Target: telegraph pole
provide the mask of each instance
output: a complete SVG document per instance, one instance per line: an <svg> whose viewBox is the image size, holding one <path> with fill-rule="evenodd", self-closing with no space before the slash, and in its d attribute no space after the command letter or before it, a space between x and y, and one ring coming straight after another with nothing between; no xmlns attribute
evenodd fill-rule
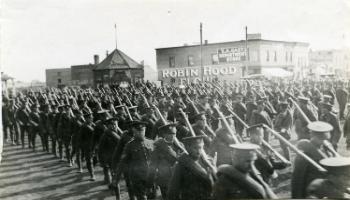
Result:
<svg viewBox="0 0 350 200"><path fill-rule="evenodd" d="M245 26L245 71L246 75L249 75L248 62L248 37L247 30L247 26Z"/></svg>
<svg viewBox="0 0 350 200"><path fill-rule="evenodd" d="M202 22L200 22L200 61L201 73L202 71L201 78L203 82L204 80L204 73L202 59Z"/></svg>

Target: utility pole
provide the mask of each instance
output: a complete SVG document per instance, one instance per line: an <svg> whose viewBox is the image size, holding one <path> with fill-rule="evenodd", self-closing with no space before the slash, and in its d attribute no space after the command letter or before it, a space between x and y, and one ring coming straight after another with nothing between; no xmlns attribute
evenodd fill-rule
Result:
<svg viewBox="0 0 350 200"><path fill-rule="evenodd" d="M249 75L248 62L248 37L247 30L247 26L245 26L245 71L246 75Z"/></svg>
<svg viewBox="0 0 350 200"><path fill-rule="evenodd" d="M202 59L202 22L200 22L200 64L201 70L202 74L201 72L201 78L203 82L204 80L204 73Z"/></svg>

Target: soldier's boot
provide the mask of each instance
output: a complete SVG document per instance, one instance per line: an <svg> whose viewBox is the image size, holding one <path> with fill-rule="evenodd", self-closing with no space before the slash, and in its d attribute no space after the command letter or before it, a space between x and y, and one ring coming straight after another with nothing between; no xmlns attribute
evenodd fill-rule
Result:
<svg viewBox="0 0 350 200"><path fill-rule="evenodd" d="M68 166L71 167L73 166L72 163L70 152L70 148L69 144L65 144L65 151L67 162L69 163Z"/></svg>
<svg viewBox="0 0 350 200"><path fill-rule="evenodd" d="M95 177L94 170L92 162L92 158L89 156L87 156L86 159L86 164L90 177L90 181L95 181Z"/></svg>
<svg viewBox="0 0 350 200"><path fill-rule="evenodd" d="M76 154L76 161L78 168L79 171L77 172L82 173L83 171L82 167L81 162L82 161L79 149Z"/></svg>
<svg viewBox="0 0 350 200"><path fill-rule="evenodd" d="M59 157L61 161L64 161L63 154L63 146L62 142L59 141L58 144L59 153Z"/></svg>
<svg viewBox="0 0 350 200"><path fill-rule="evenodd" d="M53 138L51 142L52 146L52 153L56 158L57 156L56 144L56 140L54 139Z"/></svg>
<svg viewBox="0 0 350 200"><path fill-rule="evenodd" d="M113 190L111 191L113 191L116 198L116 200L120 200L121 199L120 194L120 188L119 184L112 184L108 187L111 187L109 188Z"/></svg>
<svg viewBox="0 0 350 200"><path fill-rule="evenodd" d="M104 176L104 180L107 185L110 185L112 181L111 174L109 168L104 166L103 169Z"/></svg>

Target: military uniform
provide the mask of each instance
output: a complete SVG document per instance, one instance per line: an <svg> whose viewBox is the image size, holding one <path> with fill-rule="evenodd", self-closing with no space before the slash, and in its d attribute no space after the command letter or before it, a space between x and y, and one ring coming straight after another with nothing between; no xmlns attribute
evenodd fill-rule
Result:
<svg viewBox="0 0 350 200"><path fill-rule="evenodd" d="M89 172L91 179L91 180L95 180L93 164L94 148L95 141L93 140L95 139L94 130L96 125L92 122L90 122L86 121L82 126L80 130L80 148L82 149L85 159L87 168ZM93 113L87 113L83 114L88 116L92 114Z"/></svg>
<svg viewBox="0 0 350 200"><path fill-rule="evenodd" d="M337 115L331 112L332 108L332 105L325 103L321 105L326 108L328 110L326 113L322 113L320 117L320 121L323 121L329 123L331 126L332 124L333 130L329 133L331 133L331 136L330 141L335 149L337 149L337 145L339 141L341 136L341 132L340 123L338 118Z"/></svg>
<svg viewBox="0 0 350 200"><path fill-rule="evenodd" d="M153 141L146 139L142 140L135 138L125 146L119 165L117 172L118 171L123 171L127 170L127 173L130 179L132 190L138 200L147 199L148 186L147 183L147 176L149 168L151 152L153 151Z"/></svg>
<svg viewBox="0 0 350 200"><path fill-rule="evenodd" d="M323 165L327 170L327 177L323 179L317 179L313 180L307 188L307 198L324 199L350 199L350 194L349 187L350 185L348 181L350 177L349 176L349 170L350 162L349 158L345 157L335 157L331 158L327 158L320 161L321 165Z"/></svg>
<svg viewBox="0 0 350 200"><path fill-rule="evenodd" d="M214 179L214 174L210 171L208 169L201 155L198 160L194 160L189 154L184 154L179 157L178 162L175 166L174 172L170 181L167 196L169 200L202 200L211 199L212 188ZM184 138L185 145L203 144L203 136L198 136L194 137L190 137Z"/></svg>
<svg viewBox="0 0 350 200"><path fill-rule="evenodd" d="M99 143L98 154L99 161L103 169L105 182L109 185L112 183L111 176L111 169L113 152L119 141L121 137L117 130L115 129L109 128L107 127L104 132L101 138ZM102 123L106 124L115 123L116 119L114 118L108 118Z"/></svg>
<svg viewBox="0 0 350 200"><path fill-rule="evenodd" d="M254 199L275 198L275 196L271 189L270 190L268 186L262 179L255 169L250 169L246 165L243 172L242 165L246 161L237 161L232 165L223 165L219 167L217 174L218 180L215 182L213 195L215 199L220 200L243 199ZM248 159L252 162L256 159L256 155L255 151L259 148L257 145L240 143L240 144L231 145L231 147L237 156Z"/></svg>
<svg viewBox="0 0 350 200"><path fill-rule="evenodd" d="M25 133L27 133L28 137L28 146L31 147L30 139L29 128L29 112L31 111L28 111L26 106L25 103L24 103L21 108L17 111L16 116L17 120L19 124L21 136L21 141L22 147L23 149L25 145L24 141Z"/></svg>
<svg viewBox="0 0 350 200"><path fill-rule="evenodd" d="M323 178L324 174L316 168L299 155L297 155L294 162L294 167L292 175L291 185L292 191L291 189L291 194L292 198L306 198L307 194L306 193L306 189L309 184L314 180L318 178ZM311 141L303 139L298 142L297 147L305 153L309 157L317 163L321 160L328 157L327 153L322 149L322 146L316 146L319 144L316 144ZM329 133L332 129L332 126L323 122L314 122L310 124L309 123L308 127L313 133L316 138L320 137L320 140L324 140L326 138L325 134Z"/></svg>
<svg viewBox="0 0 350 200"><path fill-rule="evenodd" d="M297 133L298 139L298 140L305 139L309 139L310 137L309 131L307 127L308 123L299 112L297 109L295 109L293 119L294 117L295 123L295 132ZM309 106L306 106L309 99L304 97L299 97L300 102L302 102L304 106L299 106L306 115L311 122L315 121L318 119L318 115L317 112L313 111Z"/></svg>

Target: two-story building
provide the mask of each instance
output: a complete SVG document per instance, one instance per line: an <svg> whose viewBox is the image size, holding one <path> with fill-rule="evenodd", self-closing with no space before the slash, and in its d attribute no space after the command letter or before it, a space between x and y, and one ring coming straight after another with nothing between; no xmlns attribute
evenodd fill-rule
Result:
<svg viewBox="0 0 350 200"><path fill-rule="evenodd" d="M308 66L308 53L309 43L268 40L261 39L261 34L250 34L247 41L243 40L238 41L215 43L208 43L206 40L203 45L187 45L174 47L156 48L156 57L158 73L158 79L164 83L172 83L179 84L183 82L191 82L199 80L210 80L215 79L224 80L231 82L236 80L245 75L265 73L274 73L274 69L278 69L276 72L284 71L293 73L295 78L302 77L304 69Z"/></svg>

